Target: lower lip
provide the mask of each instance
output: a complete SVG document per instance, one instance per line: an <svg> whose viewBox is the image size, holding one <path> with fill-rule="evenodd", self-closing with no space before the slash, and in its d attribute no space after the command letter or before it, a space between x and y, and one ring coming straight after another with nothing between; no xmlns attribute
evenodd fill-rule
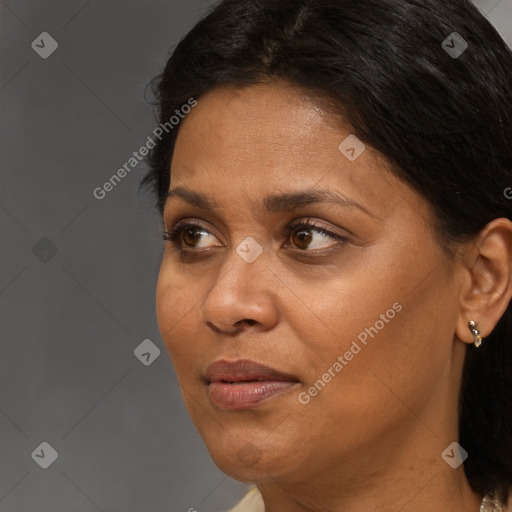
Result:
<svg viewBox="0 0 512 512"><path fill-rule="evenodd" d="M208 390L209 398L214 404L221 408L234 410L255 408L267 400L288 391L291 387L295 386L298 382L282 381L255 381L251 382L238 383L214 382L210 382Z"/></svg>

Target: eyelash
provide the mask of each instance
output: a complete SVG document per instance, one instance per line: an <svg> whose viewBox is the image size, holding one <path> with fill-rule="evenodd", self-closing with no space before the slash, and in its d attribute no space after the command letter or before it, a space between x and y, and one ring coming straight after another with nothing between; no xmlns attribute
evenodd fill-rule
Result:
<svg viewBox="0 0 512 512"><path fill-rule="evenodd" d="M165 230L162 237L164 241L172 243L175 248L179 250L181 254L188 254L195 253L203 248L196 249L192 248L184 249L179 240L182 233L188 228L196 228L200 231L205 231L210 234L202 225L196 222L191 221L186 223L178 224L170 231ZM347 242L348 238L330 231L318 225L313 221L309 219L305 219L288 225L285 229L285 236L288 239L292 232L301 229L310 229L338 241L342 244ZM331 250L332 249L323 249L310 251L302 249L295 249L303 253L314 253L321 254Z"/></svg>

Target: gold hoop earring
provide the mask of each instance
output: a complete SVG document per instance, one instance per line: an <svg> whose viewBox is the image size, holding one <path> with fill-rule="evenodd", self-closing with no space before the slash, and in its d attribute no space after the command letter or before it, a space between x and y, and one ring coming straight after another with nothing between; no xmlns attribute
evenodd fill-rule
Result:
<svg viewBox="0 0 512 512"><path fill-rule="evenodd" d="M480 336L480 332L476 327L476 323L472 320L468 322L468 326L470 330L475 337L474 344L477 348L478 347L482 344L482 337Z"/></svg>

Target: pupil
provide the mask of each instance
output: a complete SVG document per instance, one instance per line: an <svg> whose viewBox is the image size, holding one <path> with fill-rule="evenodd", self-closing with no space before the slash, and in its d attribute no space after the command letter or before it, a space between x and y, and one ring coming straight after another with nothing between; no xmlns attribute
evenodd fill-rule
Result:
<svg viewBox="0 0 512 512"><path fill-rule="evenodd" d="M301 246L300 245L300 244L301 243L305 244L306 247L310 244L312 237L310 232L306 230L302 230L296 232L299 242L297 245Z"/></svg>
<svg viewBox="0 0 512 512"><path fill-rule="evenodd" d="M184 231L184 239L187 244L188 245L194 245L194 241L198 241L200 237L200 233L192 228L189 228ZM185 238L189 236L191 236L190 237L189 241ZM189 244L187 243L190 241L192 242Z"/></svg>

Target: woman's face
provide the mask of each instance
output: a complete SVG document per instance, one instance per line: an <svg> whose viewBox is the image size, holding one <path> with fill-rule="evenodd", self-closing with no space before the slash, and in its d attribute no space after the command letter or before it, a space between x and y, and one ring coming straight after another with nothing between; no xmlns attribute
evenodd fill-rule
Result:
<svg viewBox="0 0 512 512"><path fill-rule="evenodd" d="M428 223L430 209L422 197L387 171L385 161L370 147L363 148L336 120L290 86L278 83L241 88L223 87L205 94L181 125L171 165L171 191L176 190L165 206L164 219L167 232L179 224L194 223L166 244L157 287L157 312L160 331L173 363L187 407L215 462L221 469L240 480L260 482L270 479L295 482L321 474L326 482L338 478L343 471L347 478L367 468L374 472L402 456L397 447L410 447L418 461L439 459L444 448L456 437L456 404L464 344L454 338L459 307L457 299L458 275L434 239ZM280 375L253 367L248 361L276 369ZM301 222L314 226L289 227ZM211 363L224 361L211 370Z"/></svg>

